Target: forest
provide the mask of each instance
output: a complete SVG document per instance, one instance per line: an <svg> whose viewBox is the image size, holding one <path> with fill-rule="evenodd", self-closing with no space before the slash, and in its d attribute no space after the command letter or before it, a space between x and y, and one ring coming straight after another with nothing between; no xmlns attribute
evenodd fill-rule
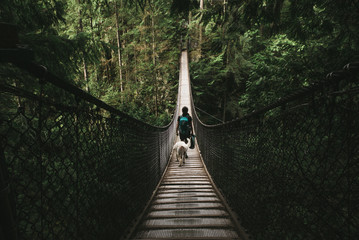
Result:
<svg viewBox="0 0 359 240"><path fill-rule="evenodd" d="M160 1L144 3L128 1L84 1L80 0L70 1L32 1L5 1L0 12L0 21L15 24L18 28L21 43L32 49L35 54L35 61L47 67L50 71L66 81L72 83L108 104L125 112L137 118L156 125L162 125L169 121L175 104L179 51L179 32L181 22L175 17L169 15L170 4Z"/></svg>
<svg viewBox="0 0 359 240"><path fill-rule="evenodd" d="M188 42L191 62L190 69L195 103L204 122L215 123L240 117L253 110L323 77L327 73L357 59L359 50L359 2L352 0L337 1L331 0L305 0L301 1L283 0L247 0L239 1L217 0L175 0L171 1L141 0L132 1L124 0L44 0L40 1L22 0L4 0L0 9L0 21L15 24L18 28L21 43L32 49L35 54L35 59L61 78L73 83L107 103L137 118L156 125L164 125L170 121L176 97L179 54L184 43Z"/></svg>
<svg viewBox="0 0 359 240"><path fill-rule="evenodd" d="M192 93L198 117L193 115L199 147L209 171L235 211L241 215L243 224L256 239L352 239L357 236L358 210L358 85L357 76L349 76L341 82L326 78L327 74L351 62L350 71L358 73L359 45L359 2L355 0L170 0L3 0L0 9L0 22L16 25L19 36L19 49L30 49L34 55L33 61L45 67L44 76L31 76L15 64L5 63L0 64L0 188L7 190L13 188L12 204L20 236L25 239L84 239L116 239L123 235L142 211L165 170L175 137L175 126L172 120L176 110L180 57L181 51L188 50ZM264 113L256 111L299 90L308 90L305 95L272 108ZM57 85L43 79L50 76L57 76ZM87 99L100 99L102 104L95 103ZM63 80L67 88L58 87ZM315 85L320 80L322 85Z"/></svg>

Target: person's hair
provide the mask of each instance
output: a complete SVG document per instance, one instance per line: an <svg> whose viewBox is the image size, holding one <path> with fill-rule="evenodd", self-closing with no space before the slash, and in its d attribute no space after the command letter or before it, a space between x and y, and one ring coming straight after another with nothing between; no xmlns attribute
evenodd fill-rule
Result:
<svg viewBox="0 0 359 240"><path fill-rule="evenodd" d="M182 109L183 114L187 114L188 113L188 109L185 105Z"/></svg>

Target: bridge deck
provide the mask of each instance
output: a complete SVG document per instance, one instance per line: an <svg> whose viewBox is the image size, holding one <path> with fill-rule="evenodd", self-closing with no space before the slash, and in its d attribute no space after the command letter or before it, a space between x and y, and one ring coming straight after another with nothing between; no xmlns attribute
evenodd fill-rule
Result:
<svg viewBox="0 0 359 240"><path fill-rule="evenodd" d="M174 153L164 177L148 209L134 235L134 239L239 239L235 225L226 207L221 198L215 189L205 169L197 149L190 149L188 153L188 158L183 166L179 167Z"/></svg>
<svg viewBox="0 0 359 240"><path fill-rule="evenodd" d="M162 180L149 206L132 236L131 239L234 239L240 239L238 233L240 232L238 224L231 213L223 198L218 191L205 168L202 161L197 147L194 149L189 149L188 154L188 158L183 166L179 167L173 154ZM190 89L187 58L187 52L182 52L179 89L180 99L180 109L184 106L188 107L191 114Z"/></svg>

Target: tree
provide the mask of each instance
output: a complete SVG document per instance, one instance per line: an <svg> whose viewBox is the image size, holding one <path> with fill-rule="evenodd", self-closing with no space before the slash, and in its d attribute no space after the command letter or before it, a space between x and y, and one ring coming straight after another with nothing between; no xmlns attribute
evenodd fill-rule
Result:
<svg viewBox="0 0 359 240"><path fill-rule="evenodd" d="M339 69L348 62L355 60L359 54L358 37L358 11L351 11L359 8L356 1L349 0L342 4L338 2L326 0L308 1L297 1L283 0L263 1L255 0L253 1L210 1L203 16L193 12L193 22L203 21L205 31L201 43L201 58L198 58L196 28L193 23L190 31L192 46L191 58L193 62L191 66L191 74L194 86L201 94L195 97L195 103L217 118L228 119L239 117L284 95L319 78L333 69ZM205 104L211 98L211 104ZM204 67L211 65L211 69Z"/></svg>

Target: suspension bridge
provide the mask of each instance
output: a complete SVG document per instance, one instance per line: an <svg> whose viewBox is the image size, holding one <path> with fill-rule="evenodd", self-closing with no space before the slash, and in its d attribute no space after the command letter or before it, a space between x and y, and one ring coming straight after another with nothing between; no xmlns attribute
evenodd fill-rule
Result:
<svg viewBox="0 0 359 240"><path fill-rule="evenodd" d="M188 150L188 156L183 167L179 167L174 153L170 159L170 162L161 181L156 190L154 195L134 231L129 236L130 239L158 239L162 238L169 239L240 239L239 236L242 235L243 239L247 239L245 232L242 230L234 214L226 203L223 197L216 187L213 181L206 170L197 148ZM189 106L189 112L191 115L191 99L187 52L183 51L181 56L180 73L179 78L178 105L180 110L185 106Z"/></svg>
<svg viewBox="0 0 359 240"><path fill-rule="evenodd" d="M27 54L24 49L12 49L7 54L12 57L1 61L8 68L0 84L1 94L1 120L0 124L1 146L0 158L1 188L1 239L209 239L248 239L250 234L256 239L354 239L358 237L359 215L358 211L359 187L358 181L359 169L358 77L359 63L347 64L342 70L331 73L315 84L297 91L242 118L216 125L204 125L196 114L191 92L187 52L182 52L177 105L172 122L168 126L158 127L136 120L55 76L44 67L28 61L19 61L18 55ZM188 159L183 167L178 167L171 149L177 139L175 132L176 120L182 106L188 106L193 117L197 142L196 148L188 152Z"/></svg>

